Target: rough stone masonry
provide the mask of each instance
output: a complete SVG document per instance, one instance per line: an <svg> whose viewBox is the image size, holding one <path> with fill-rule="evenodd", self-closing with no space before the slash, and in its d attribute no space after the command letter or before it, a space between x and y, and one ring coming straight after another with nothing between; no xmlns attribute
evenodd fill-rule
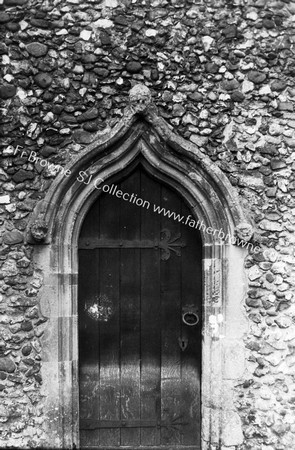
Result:
<svg viewBox="0 0 295 450"><path fill-rule="evenodd" d="M43 407L44 393L41 389L42 341L47 321L39 305L44 274L32 261L32 247L24 242L24 231L36 203L44 197L55 176L45 167L31 164L20 152L34 152L52 163L64 166L94 139L95 133L116 125L128 101L128 93L135 84L142 83L149 88L160 113L179 135L192 142L222 170L239 194L241 204L252 220L261 249L258 253L249 253L245 260L245 271L248 275L248 294L244 301L244 309L250 330L243 340L247 350L246 370L235 390L235 405L239 420L230 446L221 447L230 450L290 450L295 448L295 246L295 111L295 2L288 0L3 0L0 5L2 76L0 89L1 107L0 220L0 447L42 448L47 439L47 420Z"/></svg>

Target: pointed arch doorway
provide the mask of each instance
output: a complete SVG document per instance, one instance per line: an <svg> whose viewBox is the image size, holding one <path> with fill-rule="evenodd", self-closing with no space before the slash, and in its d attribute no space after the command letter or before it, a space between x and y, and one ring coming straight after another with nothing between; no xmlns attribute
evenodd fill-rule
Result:
<svg viewBox="0 0 295 450"><path fill-rule="evenodd" d="M244 369L245 350L241 340L249 328L241 306L245 293L244 258L247 250L226 244L215 230L233 234L236 226L247 221L235 190L219 167L194 145L174 133L148 98L146 88L140 86L130 93L130 104L124 112L124 117L114 127L96 136L93 142L78 154L73 156L63 172L58 175L43 198L34 209L28 226L26 242L34 246L34 265L44 276L44 286L40 302L43 312L49 319L44 333L42 370L44 397L44 412L49 428L47 448L80 448L79 355L79 303L78 294L79 274L78 265L79 239L85 218L99 197L99 188L103 184L120 183L120 176L130 176L138 161L153 180L157 180L185 200L193 217L201 220L203 297L202 326L202 386L201 417L202 427L201 450L223 446L230 447L240 445L243 441L241 421L234 404L234 389ZM183 261L170 249L175 247L174 234L163 230L160 222L159 232L165 242L157 241L160 249L149 248L123 248L128 240L140 240L134 227L132 238L123 235L121 253L148 254L158 255L158 260L147 267L159 266L163 273L172 261ZM125 422L115 422L113 429L121 429L125 435L134 432L134 422L128 427L127 420L137 420L129 417ZM160 429L171 429L174 415L170 414L173 419L156 415L157 424ZM97 285L98 292L104 300L99 306L109 307L109 302L115 299ZM112 341L107 326L119 318L115 313L102 325L106 331L107 346ZM117 199L121 205L140 209L141 214L148 213L141 206L129 205L123 199ZM141 434L152 432L155 423L147 422ZM95 264L93 258L85 277L102 278L89 273ZM176 440L165 446L174 450L186 442L175 444ZM100 253L119 250L115 248L95 248ZM170 258L166 262L160 258L168 247ZM182 239L190 228L181 224ZM194 246L179 247L184 259L186 250ZM130 345L138 348L139 340L130 340ZM171 302L173 312L180 297L175 295L176 303ZM98 431L107 434L111 429L101 427ZM131 267L124 263L127 271L131 280ZM101 266L107 280L107 264ZM128 286L135 287L124 280L125 295ZM147 321L138 321L143 331ZM155 354L151 351L147 354L153 362ZM181 334L179 346L186 346ZM139 268L131 257L133 270ZM171 286L176 284L176 276L171 278ZM140 191L140 197L153 202ZM183 358L186 354L186 349L179 351ZM107 370L111 371L113 365L107 364ZM100 242L100 234L93 236ZM187 418L180 425L186 427ZM117 441L111 448L119 448ZM147 290L153 284L146 282ZM127 355L137 354L128 350ZM91 397L97 394L94 388ZM193 380L188 386L195 386ZM199 448L194 443L192 449Z"/></svg>
<svg viewBox="0 0 295 450"><path fill-rule="evenodd" d="M198 230L189 228L185 221L191 213L183 198L174 190L154 178L141 165L137 166L113 185L108 181L109 193L102 193L92 205L82 225L79 240L78 318L79 326L79 383L80 447L104 449L125 448L132 449L171 449L200 450L201 416L201 373L202 257L202 244ZM155 207L164 208L177 216L176 220L156 211ZM117 198L112 192L123 191L124 198Z"/></svg>

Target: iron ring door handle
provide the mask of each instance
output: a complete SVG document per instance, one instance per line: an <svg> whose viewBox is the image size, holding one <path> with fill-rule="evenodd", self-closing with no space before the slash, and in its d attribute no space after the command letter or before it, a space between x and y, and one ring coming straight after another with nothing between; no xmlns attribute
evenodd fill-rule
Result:
<svg viewBox="0 0 295 450"><path fill-rule="evenodd" d="M182 314L182 319L185 324L189 326L194 326L198 324L199 323L199 319L198 315L194 312L191 312L189 311Z"/></svg>

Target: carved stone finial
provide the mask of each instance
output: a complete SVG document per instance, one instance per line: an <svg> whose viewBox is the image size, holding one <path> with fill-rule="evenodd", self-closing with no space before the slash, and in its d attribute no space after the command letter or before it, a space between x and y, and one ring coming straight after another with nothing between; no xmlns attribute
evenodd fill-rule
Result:
<svg viewBox="0 0 295 450"><path fill-rule="evenodd" d="M44 241L47 235L48 229L48 227L46 223L43 219L37 219L31 226L31 234L35 241L40 242Z"/></svg>
<svg viewBox="0 0 295 450"><path fill-rule="evenodd" d="M242 222L236 226L235 233L239 239L245 242L249 242L252 238L254 234L254 230L251 224L250 224L246 222Z"/></svg>
<svg viewBox="0 0 295 450"><path fill-rule="evenodd" d="M129 97L130 105L134 112L139 113L145 111L152 101L152 96L150 91L149 88L142 84L137 84L131 89L129 93Z"/></svg>

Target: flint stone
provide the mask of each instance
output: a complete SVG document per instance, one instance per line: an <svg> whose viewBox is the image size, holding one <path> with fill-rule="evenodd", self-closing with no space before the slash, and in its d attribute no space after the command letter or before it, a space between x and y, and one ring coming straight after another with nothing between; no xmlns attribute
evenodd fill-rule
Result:
<svg viewBox="0 0 295 450"><path fill-rule="evenodd" d="M284 332L284 341L286 341L287 342L295 339L295 328L293 327L285 331Z"/></svg>
<svg viewBox="0 0 295 450"><path fill-rule="evenodd" d="M126 68L127 72L132 73L139 73L141 71L142 67L141 63L140 63L136 61L131 61L127 63Z"/></svg>
<svg viewBox="0 0 295 450"><path fill-rule="evenodd" d="M260 347L258 351L260 354L265 355L269 355L273 353L274 351L274 347L267 342L263 341L265 342L262 342Z"/></svg>
<svg viewBox="0 0 295 450"><path fill-rule="evenodd" d="M253 308L261 307L261 303L260 299L253 299L250 298L246 299L246 305L250 307L255 307Z"/></svg>
<svg viewBox="0 0 295 450"><path fill-rule="evenodd" d="M14 32L18 31L20 28L20 27L19 23L11 22L10 22L6 24L6 27L9 31Z"/></svg>
<svg viewBox="0 0 295 450"><path fill-rule="evenodd" d="M222 82L222 87L227 91L233 91L239 88L239 82L237 80L233 79L231 80L226 80Z"/></svg>
<svg viewBox="0 0 295 450"><path fill-rule="evenodd" d="M91 30L82 30L80 34L80 38L86 41L88 41L90 39L92 32Z"/></svg>
<svg viewBox="0 0 295 450"><path fill-rule="evenodd" d="M197 145L199 147L201 147L207 143L208 139L209 138L200 135L194 134L193 133L190 137L190 141Z"/></svg>
<svg viewBox="0 0 295 450"><path fill-rule="evenodd" d="M9 415L9 413L8 409L4 408L6 407L2 405L0 405L0 416L1 418L6 417L10 416Z"/></svg>
<svg viewBox="0 0 295 450"><path fill-rule="evenodd" d="M278 153L278 151L275 145L269 144L268 144L263 147L259 149L261 154L277 155Z"/></svg>
<svg viewBox="0 0 295 450"><path fill-rule="evenodd" d="M51 21L44 19L40 19L32 18L30 21L30 23L33 27L46 29L49 28L50 28L51 22Z"/></svg>
<svg viewBox="0 0 295 450"><path fill-rule="evenodd" d="M266 276L266 280L270 283L272 283L274 280L275 279L272 273L267 273Z"/></svg>
<svg viewBox="0 0 295 450"><path fill-rule="evenodd" d="M261 262L259 265L259 267L263 269L263 270L267 270L271 268L272 264L271 262L263 261L265 262Z"/></svg>
<svg viewBox="0 0 295 450"><path fill-rule="evenodd" d="M236 90L231 93L231 99L236 102L242 102L245 98L244 94L241 92L237 90Z"/></svg>
<svg viewBox="0 0 295 450"><path fill-rule="evenodd" d="M286 271L285 263L282 261L278 261L274 263L272 267L272 272L275 274L284 274Z"/></svg>
<svg viewBox="0 0 295 450"><path fill-rule="evenodd" d="M274 313L273 307L273 303L269 302L271 301L266 300L262 300L262 304L264 308L264 309L269 310L268 312L268 314L276 315L276 313ZM270 309L271 309L273 310L270 311Z"/></svg>
<svg viewBox="0 0 295 450"><path fill-rule="evenodd" d="M203 46L205 51L207 52L210 49L211 45L214 40L211 36L203 36L202 39Z"/></svg>
<svg viewBox="0 0 295 450"><path fill-rule="evenodd" d="M266 176L271 175L272 172L270 168L265 166L261 166L259 169L259 170L262 174Z"/></svg>
<svg viewBox="0 0 295 450"><path fill-rule="evenodd" d="M197 90L198 86L196 83L186 83L179 87L178 90L180 92L195 92Z"/></svg>
<svg viewBox="0 0 295 450"><path fill-rule="evenodd" d="M248 79L255 84L259 84L264 82L267 79L266 74L263 73L258 71L250 71L248 75Z"/></svg>
<svg viewBox="0 0 295 450"><path fill-rule="evenodd" d="M277 325L281 328L287 328L291 326L293 322L291 318L290 317L282 316L280 317L279 317L274 320Z"/></svg>
<svg viewBox="0 0 295 450"><path fill-rule="evenodd" d="M7 84L0 86L0 98L4 99L5 100L14 97L17 91L17 89L14 85L10 84Z"/></svg>
<svg viewBox="0 0 295 450"><path fill-rule="evenodd" d="M215 94L217 93L211 92L208 94L208 99L214 102L217 100L218 96Z"/></svg>
<svg viewBox="0 0 295 450"><path fill-rule="evenodd" d="M116 8L118 5L118 1L116 0L105 0L104 2L104 6L108 7L109 8Z"/></svg>
<svg viewBox="0 0 295 450"><path fill-rule="evenodd" d="M34 174L30 171L24 170L25 169L21 169L13 175L12 178L14 182L18 183L22 182L26 180L30 180L34 178Z"/></svg>
<svg viewBox="0 0 295 450"><path fill-rule="evenodd" d="M225 37L227 40L231 40L235 38L237 35L237 29L236 25L228 25L222 32L222 33Z"/></svg>
<svg viewBox="0 0 295 450"><path fill-rule="evenodd" d="M287 433L290 429L290 424L286 423L285 424L282 420L278 420L273 426L272 428L275 433L280 436L287 435ZM292 443L291 444L292 446Z"/></svg>
<svg viewBox="0 0 295 450"><path fill-rule="evenodd" d="M83 128L85 131L94 132L99 130L99 123L98 125L97 121L88 121L90 122L86 122L83 124Z"/></svg>
<svg viewBox="0 0 295 450"><path fill-rule="evenodd" d="M76 64L73 69L73 72L76 74L80 74L84 73L84 67L82 65L78 64Z"/></svg>
<svg viewBox="0 0 295 450"><path fill-rule="evenodd" d="M265 193L267 197L274 197L276 196L277 188L278 187L272 187L274 188L270 188L266 189Z"/></svg>
<svg viewBox="0 0 295 450"><path fill-rule="evenodd" d="M83 130L75 130L73 133L73 138L75 141L76 142L82 144L88 144L92 142L94 138L94 135Z"/></svg>
<svg viewBox="0 0 295 450"><path fill-rule="evenodd" d="M282 231L282 225L278 223L266 220L262 220L264 221L261 221L260 226L259 224L260 228L261 228L268 231Z"/></svg>
<svg viewBox="0 0 295 450"><path fill-rule="evenodd" d="M291 306L289 302L283 301L281 301L277 307L277 310L280 312L285 310L289 308L291 307L289 306Z"/></svg>
<svg viewBox="0 0 295 450"><path fill-rule="evenodd" d="M185 113L185 108L182 106L178 104L174 104L173 107L173 109L172 113L173 117L182 117Z"/></svg>
<svg viewBox="0 0 295 450"><path fill-rule="evenodd" d="M13 231L5 232L3 236L3 241L6 245L10 245L17 244L23 242L23 233L17 230L11 230Z"/></svg>
<svg viewBox="0 0 295 450"><path fill-rule="evenodd" d="M198 102L199 102L203 101L204 97L205 96L198 92L195 92L188 94L188 97L192 100Z"/></svg>
<svg viewBox="0 0 295 450"><path fill-rule="evenodd" d="M250 20L255 21L258 19L258 15L256 11L251 11L246 14L246 18Z"/></svg>
<svg viewBox="0 0 295 450"><path fill-rule="evenodd" d="M10 17L7 13L3 12L2 13L0 16L0 24L3 24L9 22L10 18Z"/></svg>
<svg viewBox="0 0 295 450"><path fill-rule="evenodd" d="M205 68L208 73L217 74L219 70L219 66L216 63L212 62L208 62L207 64L206 62Z"/></svg>
<svg viewBox="0 0 295 450"><path fill-rule="evenodd" d="M21 325L21 329L24 331L31 331L33 328L32 322L28 320L24 321L23 321Z"/></svg>
<svg viewBox="0 0 295 450"><path fill-rule="evenodd" d="M263 19L262 23L265 28L270 29L274 28L275 27L275 23L270 19L264 18L266 19Z"/></svg>
<svg viewBox="0 0 295 450"><path fill-rule="evenodd" d="M101 43L103 46L107 46L111 45L111 38L107 32L101 32L100 35L100 39Z"/></svg>
<svg viewBox="0 0 295 450"><path fill-rule="evenodd" d="M64 107L65 106L61 105L55 104L57 105L53 105L52 108L52 113L58 115L60 115L64 108Z"/></svg>
<svg viewBox="0 0 295 450"><path fill-rule="evenodd" d="M249 270L249 271L248 275L250 280L252 281L258 278L260 278L261 274L261 272L257 266L252 266Z"/></svg>
<svg viewBox="0 0 295 450"><path fill-rule="evenodd" d="M289 111L293 112L294 109L293 104L294 103L288 102L279 102L278 107L279 110L284 111Z"/></svg>
<svg viewBox="0 0 295 450"><path fill-rule="evenodd" d="M86 64L91 64L96 62L97 60L97 56L94 54L87 54L82 56L81 61Z"/></svg>
<svg viewBox="0 0 295 450"><path fill-rule="evenodd" d="M165 7L163 8L155 8L151 10L150 11L148 15L149 21L154 22L156 18L157 19L165 17L168 15L168 12L166 8ZM137 16L143 18L145 13L141 14Z"/></svg>
<svg viewBox="0 0 295 450"><path fill-rule="evenodd" d="M168 102L172 101L173 95L173 93L168 91L164 91L162 95L162 99L164 102Z"/></svg>
<svg viewBox="0 0 295 450"><path fill-rule="evenodd" d="M197 125L198 119L197 121L197 117L193 115L193 114L189 112L190 113L185 114L185 115L182 120L182 123L185 125L189 124L193 125Z"/></svg>
<svg viewBox="0 0 295 450"><path fill-rule="evenodd" d="M272 159L270 163L273 170L285 168L286 166L286 165L285 161L279 160L281 159L274 159L276 158Z"/></svg>
<svg viewBox="0 0 295 450"><path fill-rule="evenodd" d="M114 25L114 24L111 20L107 19L98 19L97 21L93 23L93 27L96 28L104 28L104 29L113 27Z"/></svg>
<svg viewBox="0 0 295 450"><path fill-rule="evenodd" d="M285 140L288 146L292 148L295 148L295 139L293 138L285 138Z"/></svg>
<svg viewBox="0 0 295 450"><path fill-rule="evenodd" d="M39 57L44 56L47 54L48 48L46 45L36 42L35 42L28 44L26 48L28 49L27 50L32 56Z"/></svg>
<svg viewBox="0 0 295 450"><path fill-rule="evenodd" d="M277 80L272 83L271 84L271 90L274 91L282 91L287 87L287 83L283 81Z"/></svg>
<svg viewBox="0 0 295 450"><path fill-rule="evenodd" d="M152 69L151 74L151 79L154 80L158 80L159 78L159 73L157 69Z"/></svg>
<svg viewBox="0 0 295 450"><path fill-rule="evenodd" d="M4 55L8 54L8 49L6 45L6 44L0 42L0 55Z"/></svg>
<svg viewBox="0 0 295 450"><path fill-rule="evenodd" d="M109 74L109 70L104 68L95 68L94 71L99 77L106 78Z"/></svg>
<svg viewBox="0 0 295 450"><path fill-rule="evenodd" d="M257 188L262 188L264 187L264 183L262 178L258 176L245 175L241 175L239 178L239 183L241 186L245 186Z"/></svg>
<svg viewBox="0 0 295 450"><path fill-rule="evenodd" d="M199 10L197 6L193 6L186 12L186 16L191 19L194 19L198 17L200 13L199 14ZM164 2L159 2L159 4L164 4ZM181 3L180 1L179 3ZM192 1L191 3L193 3ZM173 2L172 3L173 5Z"/></svg>
<svg viewBox="0 0 295 450"><path fill-rule="evenodd" d="M119 15L114 18L114 23L118 25L125 26L129 25L128 24L128 22L125 16L121 15Z"/></svg>
<svg viewBox="0 0 295 450"><path fill-rule="evenodd" d="M41 72L37 74L34 79L37 85L43 89L48 87L50 86L52 82L52 77L47 73L43 73Z"/></svg>
<svg viewBox="0 0 295 450"><path fill-rule="evenodd" d="M65 122L66 123L70 123L75 124L77 123L77 119L76 117L69 114L62 114L61 117L61 121Z"/></svg>
<svg viewBox="0 0 295 450"><path fill-rule="evenodd" d="M16 277L14 276L18 275L18 269L14 260L8 259L3 264L1 268L1 272L2 276L7 277Z"/></svg>
<svg viewBox="0 0 295 450"><path fill-rule="evenodd" d="M40 154L45 157L51 156L52 154L56 154L58 152L56 148L48 146L46 146L40 150Z"/></svg>
<svg viewBox="0 0 295 450"><path fill-rule="evenodd" d="M81 114L81 115L77 117L77 122L80 123L87 121L89 121L97 118L99 114L99 113L98 109L94 107Z"/></svg>
<svg viewBox="0 0 295 450"><path fill-rule="evenodd" d="M6 357L0 357L0 371L11 373L15 371L16 367L14 363L11 358L4 356Z"/></svg>
<svg viewBox="0 0 295 450"><path fill-rule="evenodd" d="M273 366L275 366L279 365L282 360L283 356L279 353L275 353L265 357L265 361L266 360Z"/></svg>
<svg viewBox="0 0 295 450"><path fill-rule="evenodd" d="M3 195L1 196L0 197L0 204L9 204L10 202L10 196L8 195Z"/></svg>

